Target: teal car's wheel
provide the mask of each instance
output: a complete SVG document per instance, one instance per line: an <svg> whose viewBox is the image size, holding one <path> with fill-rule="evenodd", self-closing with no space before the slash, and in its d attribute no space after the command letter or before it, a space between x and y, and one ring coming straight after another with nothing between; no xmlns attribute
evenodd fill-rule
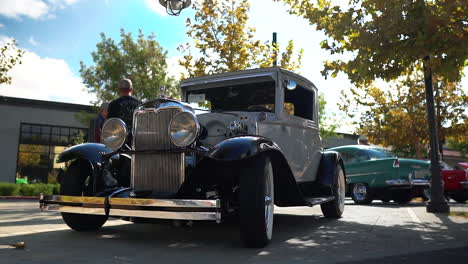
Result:
<svg viewBox="0 0 468 264"><path fill-rule="evenodd" d="M397 193L395 197L394 196L394 201L398 204L403 205L407 204L413 199L413 195L411 191L402 191L398 193Z"/></svg>
<svg viewBox="0 0 468 264"><path fill-rule="evenodd" d="M240 178L240 191L239 195L240 205L240 229L241 239L247 247L258 248L266 246L270 241L272 237L274 210L274 186L273 169L270 158L264 154L252 160L252 166L247 166L242 174Z"/></svg>
<svg viewBox="0 0 468 264"><path fill-rule="evenodd" d="M363 183L356 183L352 185L351 192L351 196L353 200L356 204L369 204L372 202L373 198L372 191L367 184Z"/></svg>
<svg viewBox="0 0 468 264"><path fill-rule="evenodd" d="M82 160L76 160L69 166L65 175L62 180L61 187L61 195L78 196L82 196L84 191L86 178L91 174L89 166L86 161ZM65 213L61 213L63 219L68 226L74 230L79 231L87 231L96 230L102 227L106 221L107 221L108 217L103 215L89 215L85 214Z"/></svg>
<svg viewBox="0 0 468 264"><path fill-rule="evenodd" d="M330 218L340 218L344 212L346 187L345 177L343 169L340 164L337 164L335 173L333 190L335 198L333 201L327 203L321 204L321 210L325 217Z"/></svg>

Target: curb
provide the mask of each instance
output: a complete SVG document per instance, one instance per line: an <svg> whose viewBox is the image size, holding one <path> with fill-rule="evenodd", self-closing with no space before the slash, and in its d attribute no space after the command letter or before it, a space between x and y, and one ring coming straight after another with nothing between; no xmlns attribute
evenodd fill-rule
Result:
<svg viewBox="0 0 468 264"><path fill-rule="evenodd" d="M38 200L39 198L39 196L0 196L0 201L1 199L12 200Z"/></svg>

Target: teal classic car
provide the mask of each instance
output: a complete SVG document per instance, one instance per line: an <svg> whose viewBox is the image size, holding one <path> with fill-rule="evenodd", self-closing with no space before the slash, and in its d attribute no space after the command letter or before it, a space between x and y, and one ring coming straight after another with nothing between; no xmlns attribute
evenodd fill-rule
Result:
<svg viewBox="0 0 468 264"><path fill-rule="evenodd" d="M430 187L430 172L429 170L430 162L412 159L403 159L399 158L393 153L386 149L374 146L358 145L349 145L329 149L341 153L344 163L348 187L348 192L356 204L370 204L375 198L386 202L393 200L399 204L405 204L410 202L414 197L422 195L425 189Z"/></svg>

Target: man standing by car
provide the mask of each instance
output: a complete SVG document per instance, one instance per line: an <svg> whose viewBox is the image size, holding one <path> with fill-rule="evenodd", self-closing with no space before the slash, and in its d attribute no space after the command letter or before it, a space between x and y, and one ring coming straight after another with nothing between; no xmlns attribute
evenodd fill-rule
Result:
<svg viewBox="0 0 468 264"><path fill-rule="evenodd" d="M132 131L133 117L133 113L136 108L141 102L141 101L132 96L133 88L131 80L127 79L122 79L119 83L119 93L120 97L112 101L109 105L108 114L108 118L118 118L122 119L125 123L130 133ZM127 141L130 142L131 138L130 136Z"/></svg>

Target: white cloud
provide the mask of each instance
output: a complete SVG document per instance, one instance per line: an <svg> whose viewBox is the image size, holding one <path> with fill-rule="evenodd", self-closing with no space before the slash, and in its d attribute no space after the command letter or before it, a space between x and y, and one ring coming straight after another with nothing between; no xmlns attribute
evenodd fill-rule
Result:
<svg viewBox="0 0 468 264"><path fill-rule="evenodd" d="M174 57L170 57L166 60L167 66L167 71L169 75L173 77L177 80L181 80L180 79L182 75L183 74L187 76L188 75L188 71L187 73L186 69L179 65L179 59L181 59L181 57L177 56L172 56Z"/></svg>
<svg viewBox="0 0 468 264"><path fill-rule="evenodd" d="M6 27L2 24L0 24L0 28L3 28Z"/></svg>
<svg viewBox="0 0 468 264"><path fill-rule="evenodd" d="M24 16L35 19L45 18L50 19L55 17L52 13L57 10L66 8L66 7L75 3L80 0L14 0L2 0L0 7L0 16L5 16L10 18L19 19Z"/></svg>
<svg viewBox="0 0 468 264"><path fill-rule="evenodd" d="M159 2L159 0L145 0L146 4L150 9L158 14L163 16L167 16L167 13L165 9Z"/></svg>
<svg viewBox="0 0 468 264"><path fill-rule="evenodd" d="M61 59L47 58L43 58L32 52L26 51L22 59L22 64L15 65L9 74L12 78L12 82L10 85L4 84L0 84L0 95L14 97L63 102L82 104L88 104L97 98L87 93L84 85L79 77L74 75L66 62ZM0 36L0 45L12 39L4 36Z"/></svg>
<svg viewBox="0 0 468 264"><path fill-rule="evenodd" d="M29 39L29 43L34 46L36 46L40 44L35 40L33 36L32 35Z"/></svg>

